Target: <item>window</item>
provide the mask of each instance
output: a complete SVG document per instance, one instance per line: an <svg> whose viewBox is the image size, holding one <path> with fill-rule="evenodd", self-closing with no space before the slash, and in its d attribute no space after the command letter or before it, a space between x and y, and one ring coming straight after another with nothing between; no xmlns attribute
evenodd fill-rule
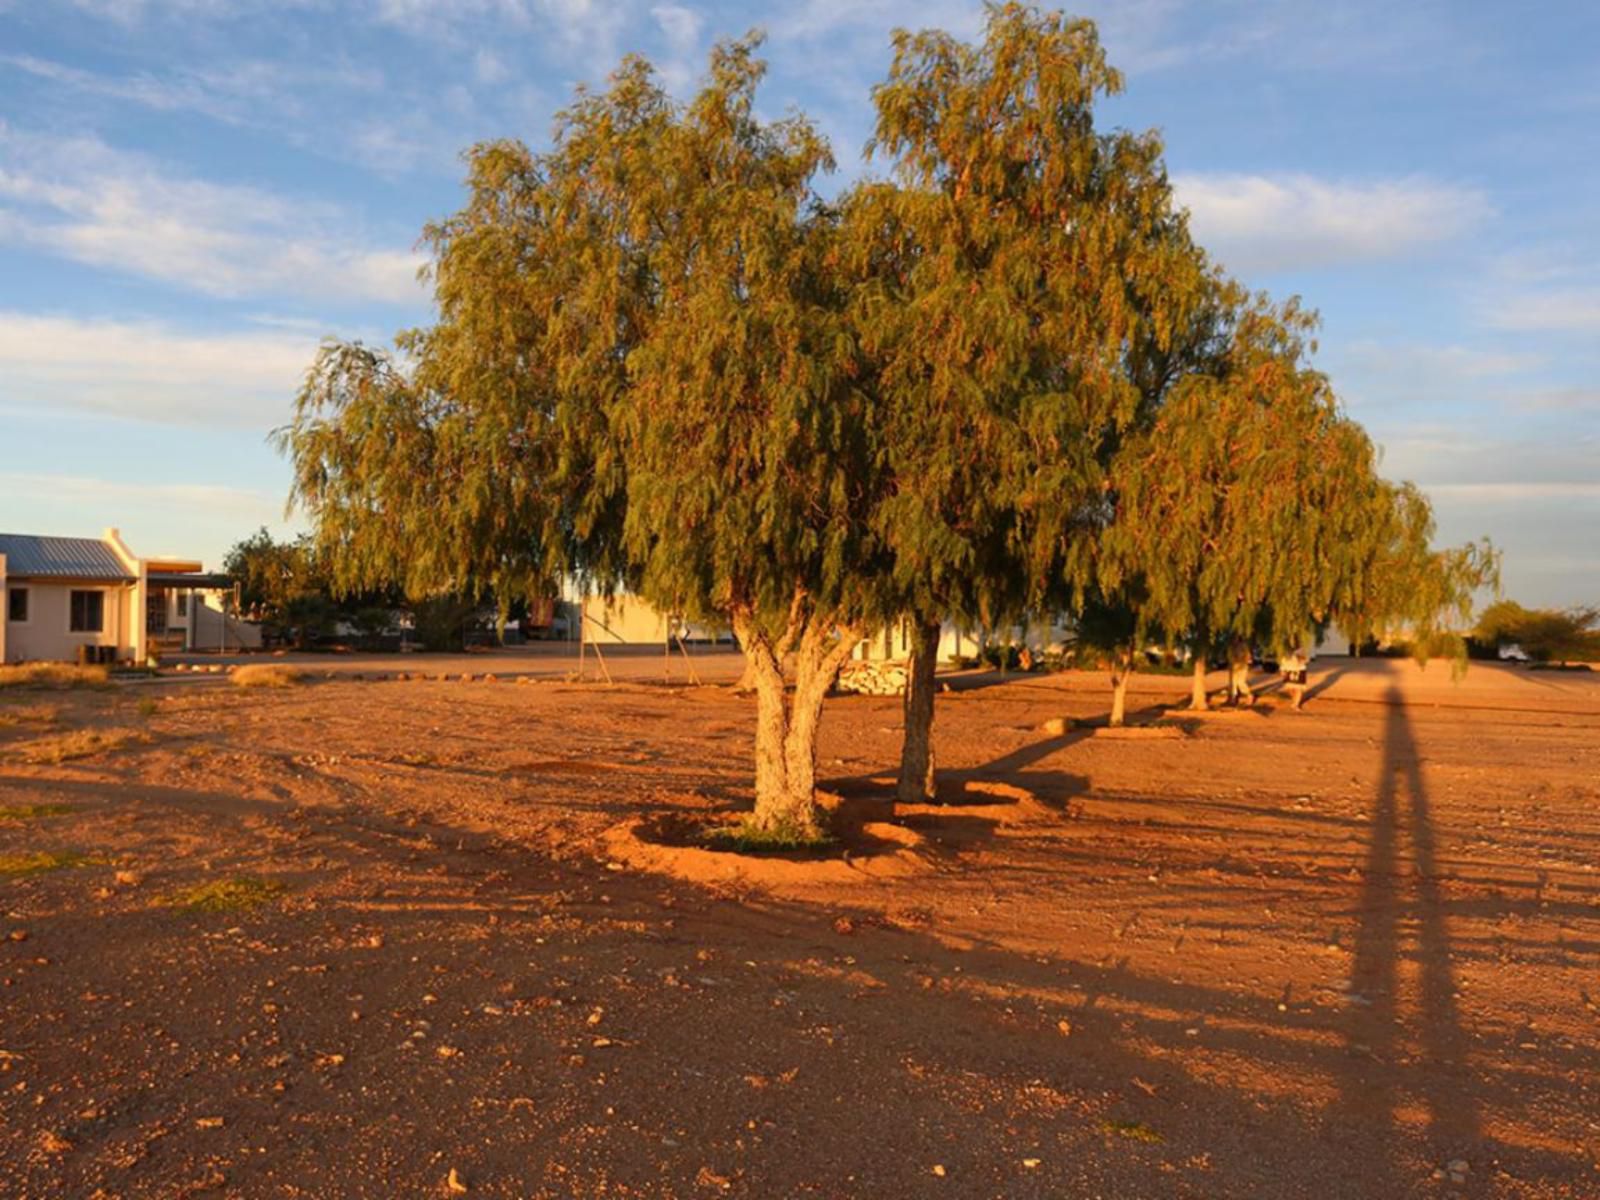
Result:
<svg viewBox="0 0 1600 1200"><path fill-rule="evenodd" d="M70 616L69 631L75 632L99 633L103 631L104 621L104 593L99 591L73 590L70 594Z"/></svg>
<svg viewBox="0 0 1600 1200"><path fill-rule="evenodd" d="M29 618L29 592L27 588L15 587L8 590L7 620L16 623L26 623Z"/></svg>
<svg viewBox="0 0 1600 1200"><path fill-rule="evenodd" d="M180 618L187 618L189 607L189 593L185 590L177 591L176 598L176 615Z"/></svg>

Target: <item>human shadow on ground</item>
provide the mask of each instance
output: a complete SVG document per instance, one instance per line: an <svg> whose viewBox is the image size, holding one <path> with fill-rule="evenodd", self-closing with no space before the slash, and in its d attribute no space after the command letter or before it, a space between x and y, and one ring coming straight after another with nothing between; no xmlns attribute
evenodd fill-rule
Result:
<svg viewBox="0 0 1600 1200"><path fill-rule="evenodd" d="M1468 1039L1460 1020L1445 902L1439 888L1436 840L1416 743L1400 690L1388 689L1382 760L1371 825L1349 985L1350 1012L1343 1032L1350 1055L1340 1083L1341 1107L1347 1117L1378 1125L1381 1140L1374 1148L1393 1173L1397 1167L1400 1106L1410 1097L1419 1097L1428 1110L1428 1133L1441 1162L1473 1158L1481 1138L1474 1083L1467 1061ZM1429 1069L1407 1084L1391 1068L1406 1056L1407 1027L1419 1043ZM1405 957L1414 958L1419 970L1414 1013L1401 1011L1399 965ZM1409 839L1410 862L1404 862L1401 839Z"/></svg>

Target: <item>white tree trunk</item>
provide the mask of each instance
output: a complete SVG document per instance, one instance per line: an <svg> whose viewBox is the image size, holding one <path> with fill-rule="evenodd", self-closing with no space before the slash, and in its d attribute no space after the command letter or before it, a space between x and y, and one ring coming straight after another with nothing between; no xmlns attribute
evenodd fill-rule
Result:
<svg viewBox="0 0 1600 1200"><path fill-rule="evenodd" d="M1193 710L1204 711L1208 709L1208 698L1206 684L1206 679L1208 672L1208 666L1204 653L1195 655L1193 662L1193 672L1191 706Z"/></svg>
<svg viewBox="0 0 1600 1200"><path fill-rule="evenodd" d="M1108 723L1112 727L1120 727L1124 725L1127 687L1132 673L1132 650L1119 651L1113 665L1113 694L1112 705Z"/></svg>
<svg viewBox="0 0 1600 1200"><path fill-rule="evenodd" d="M782 642L776 645L745 616L735 615L735 628L745 649L748 671L754 676L757 699L757 721L755 741L755 776L756 800L750 823L760 832L779 832L802 839L818 838L823 832L822 814L815 797L817 735L824 699L839 669L858 637L850 629L835 637L831 623L814 618L806 622L796 617ZM797 638L800 646L795 661L795 687L791 698L785 683L782 665L787 646Z"/></svg>

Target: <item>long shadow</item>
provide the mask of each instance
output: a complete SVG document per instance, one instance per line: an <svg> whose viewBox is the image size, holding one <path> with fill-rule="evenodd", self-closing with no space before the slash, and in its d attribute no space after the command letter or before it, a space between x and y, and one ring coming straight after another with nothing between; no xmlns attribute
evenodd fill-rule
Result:
<svg viewBox="0 0 1600 1200"><path fill-rule="evenodd" d="M1405 1056L1407 1014L1402 1011L1399 964L1408 950L1419 966L1415 1011L1409 1018L1428 1066L1442 1069L1432 1090L1419 1095L1429 1112L1429 1133L1439 1160L1471 1159L1481 1136L1473 1083L1466 1065L1467 1038L1460 1025L1445 902L1438 887L1436 842L1418 751L1400 689L1388 689L1383 756L1366 861L1348 998L1352 1011L1345 1030L1350 1062L1341 1084L1343 1121L1376 1127L1374 1149L1399 1188L1405 1171L1397 1159L1399 1140L1398 1109L1404 1097L1386 1068ZM1402 832L1409 837L1411 857L1408 881L1400 850ZM1402 931L1415 930L1413 946L1402 946Z"/></svg>
<svg viewBox="0 0 1600 1200"><path fill-rule="evenodd" d="M1344 663L1327 672L1314 684L1307 688L1305 699L1309 701L1318 697L1329 691L1341 678L1351 670L1350 664Z"/></svg>

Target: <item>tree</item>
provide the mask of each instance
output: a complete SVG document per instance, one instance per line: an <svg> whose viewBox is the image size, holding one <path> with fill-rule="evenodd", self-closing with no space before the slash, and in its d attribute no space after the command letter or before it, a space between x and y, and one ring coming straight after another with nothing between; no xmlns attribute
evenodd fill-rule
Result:
<svg viewBox="0 0 1600 1200"><path fill-rule="evenodd" d="M1188 645L1193 661L1192 706L1206 708L1205 677L1210 657L1223 650L1230 664L1230 694L1248 695L1247 669L1252 644L1280 653L1301 648L1336 619L1361 628L1377 622L1401 622L1431 637L1493 576L1495 556L1486 543L1441 552L1431 548L1432 513L1420 492L1382 480L1367 434L1343 414L1326 378L1307 364L1316 318L1293 301L1277 306L1217 277L1201 338L1188 340L1189 354L1176 360L1165 395L1120 447L1111 467L1112 516L1099 543L1098 585L1103 603L1128 605L1134 643L1155 631Z"/></svg>
<svg viewBox="0 0 1600 1200"><path fill-rule="evenodd" d="M469 201L455 217L430 228L439 323L399 339L412 370L362 346L329 345L318 359L281 441L294 463L296 492L343 587L398 580L413 594L449 590L525 596L568 572L601 589L628 585L665 610L730 619L756 672L755 833L809 840L821 830L814 794L816 732L824 696L870 612L868 586L882 555L871 521L880 482L867 398L853 386L854 349L841 321L836 213L818 200L811 182L832 163L825 142L801 116L765 124L754 114L761 69L753 37L715 48L704 87L688 105L673 104L641 60L628 59L604 92L580 91L543 155L512 142L481 145L470 154ZM795 692L786 693L782 661L795 652Z"/></svg>
<svg viewBox="0 0 1600 1200"><path fill-rule="evenodd" d="M1134 343L1160 347L1199 286L1198 262L1166 177L1156 136L1095 130L1095 101L1121 90L1121 78L1107 63L1093 24L1010 3L989 8L982 42L968 45L940 31L896 32L889 76L874 92L878 123L868 151L891 159L894 180L860 186L845 201L845 239L854 276L849 317L860 344L890 484L875 529L894 557L879 598L884 620L908 623L912 640L897 797L908 802L933 798L933 678L945 618L993 626L1057 604L1085 582L1091 526L1080 515L1100 494L1102 446L1137 404L1138 389L1122 366L1123 348Z"/></svg>
<svg viewBox="0 0 1600 1200"><path fill-rule="evenodd" d="M1600 661L1600 608L1576 607L1565 609L1528 609L1512 600L1502 600L1488 606L1479 616L1474 632L1476 639L1497 649L1509 645L1517 645L1534 661Z"/></svg>
<svg viewBox="0 0 1600 1200"><path fill-rule="evenodd" d="M1395 484L1381 478L1376 472L1376 452L1361 427L1349 423L1345 431L1349 461L1365 461L1370 468L1361 474L1349 468L1343 475L1345 498L1329 515L1338 523L1330 532L1331 551L1337 555L1337 586L1327 615L1359 644L1399 630L1407 636L1419 662L1441 653L1464 665L1467 651L1460 630L1470 620L1475 596L1487 587L1498 591L1500 555L1487 539L1439 550L1432 545L1435 524L1428 498L1410 482Z"/></svg>

